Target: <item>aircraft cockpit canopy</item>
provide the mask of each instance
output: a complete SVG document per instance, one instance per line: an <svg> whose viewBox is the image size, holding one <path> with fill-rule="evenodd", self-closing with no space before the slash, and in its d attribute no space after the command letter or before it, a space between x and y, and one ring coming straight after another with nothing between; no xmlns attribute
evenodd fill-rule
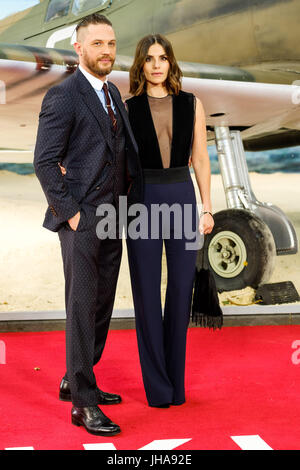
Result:
<svg viewBox="0 0 300 470"><path fill-rule="evenodd" d="M99 7L99 9L107 3L111 2L111 0L50 0L45 18L45 22L48 22L58 18L61 18L68 15L70 10L71 5L73 2L72 10L73 15L79 15L84 12Z"/></svg>

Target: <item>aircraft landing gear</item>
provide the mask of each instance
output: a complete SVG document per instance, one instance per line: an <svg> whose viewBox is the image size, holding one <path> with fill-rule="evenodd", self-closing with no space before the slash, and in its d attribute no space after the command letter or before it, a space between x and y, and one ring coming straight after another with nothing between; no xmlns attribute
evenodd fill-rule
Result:
<svg viewBox="0 0 300 470"><path fill-rule="evenodd" d="M214 214L215 225L211 234L205 236L204 246L198 253L197 264L199 268L204 260L204 266L210 268L215 278L218 291L238 290L248 286L255 288L269 280L275 266L276 255L291 254L297 253L297 237L293 225L280 208L269 203L263 203L257 200L251 188L242 140L239 131L232 131L227 127L215 127L215 134L219 163L226 197L227 209Z"/></svg>
<svg viewBox="0 0 300 470"><path fill-rule="evenodd" d="M230 290L235 290L242 289L247 286L251 286L256 289L259 284L267 282L271 275L275 266L276 250L274 239L270 230L266 224L259 218L247 211L238 209L222 210L214 215L215 225L213 232L205 237L204 248L198 251L197 265L202 266L204 255L204 267L210 267L214 275L219 292Z"/></svg>

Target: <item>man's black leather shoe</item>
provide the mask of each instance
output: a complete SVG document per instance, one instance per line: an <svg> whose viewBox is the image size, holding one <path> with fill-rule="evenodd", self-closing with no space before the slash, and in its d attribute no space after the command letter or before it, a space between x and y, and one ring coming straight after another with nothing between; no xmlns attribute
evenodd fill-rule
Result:
<svg viewBox="0 0 300 470"><path fill-rule="evenodd" d="M70 390L69 383L66 379L63 378L60 385L59 392L59 400L69 402L71 401L71 394Z"/></svg>
<svg viewBox="0 0 300 470"><path fill-rule="evenodd" d="M101 405L117 404L121 402L122 400L120 396L115 394L112 394L104 392L97 388L97 392L98 404ZM69 383L65 378L63 378L60 385L59 395L59 399L62 401L71 402L71 395Z"/></svg>
<svg viewBox="0 0 300 470"><path fill-rule="evenodd" d="M84 426L87 432L95 435L104 436L111 436L119 434L121 430L119 426L111 421L97 406L93 406L89 407L73 407L71 413L72 420L72 424L79 426Z"/></svg>

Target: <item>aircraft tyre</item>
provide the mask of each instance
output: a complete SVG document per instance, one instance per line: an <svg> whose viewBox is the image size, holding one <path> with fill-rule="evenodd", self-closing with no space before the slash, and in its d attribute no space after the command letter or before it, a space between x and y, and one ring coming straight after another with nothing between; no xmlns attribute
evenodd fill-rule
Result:
<svg viewBox="0 0 300 470"><path fill-rule="evenodd" d="M210 269L214 276L216 283L218 292L242 289L249 286L255 289L261 284L266 283L270 278L274 269L276 257L276 248L273 236L268 226L259 218L252 213L246 210L236 209L229 209L220 211L214 215L215 226L211 234L205 235L203 248L199 250L196 263L199 270L202 265L204 255L204 267Z"/></svg>

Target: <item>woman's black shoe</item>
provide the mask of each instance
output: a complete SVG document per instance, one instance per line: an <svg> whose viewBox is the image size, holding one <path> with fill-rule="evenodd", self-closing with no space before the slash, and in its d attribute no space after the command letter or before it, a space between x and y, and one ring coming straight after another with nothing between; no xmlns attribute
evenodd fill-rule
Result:
<svg viewBox="0 0 300 470"><path fill-rule="evenodd" d="M162 404L160 405L149 405L150 407L163 408L169 408L170 406L170 404Z"/></svg>

